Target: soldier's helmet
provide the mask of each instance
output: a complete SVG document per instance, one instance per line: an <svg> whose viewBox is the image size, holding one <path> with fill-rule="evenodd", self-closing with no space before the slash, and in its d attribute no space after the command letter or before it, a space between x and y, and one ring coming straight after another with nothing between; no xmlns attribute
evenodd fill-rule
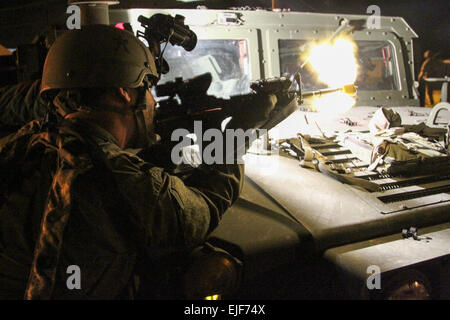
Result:
<svg viewBox="0 0 450 320"><path fill-rule="evenodd" d="M147 47L135 36L131 32L104 25L88 25L79 30L71 30L66 32L55 41L49 51L45 61L41 85L41 95L47 96L58 89L102 87L122 87L135 88L139 86L146 77L151 81L157 79L158 75L153 56Z"/></svg>

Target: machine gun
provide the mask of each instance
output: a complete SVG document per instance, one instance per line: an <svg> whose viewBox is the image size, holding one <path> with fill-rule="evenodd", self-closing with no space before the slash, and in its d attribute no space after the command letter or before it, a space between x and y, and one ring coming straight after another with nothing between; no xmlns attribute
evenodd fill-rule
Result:
<svg viewBox="0 0 450 320"><path fill-rule="evenodd" d="M356 93L356 87L352 85L347 85L341 88L326 89L301 93L301 90L291 90L292 81L284 77L266 79L254 81L249 85L253 92L246 94L233 96L228 99L217 98L206 94L212 80L211 73L206 73L184 81L177 77L175 81L156 86L156 96L169 98L159 101L159 107L156 111L155 120L156 133L167 132L177 127L178 121L186 121L192 123L196 120L224 119L231 116L245 116L245 106L257 103L258 96L264 95L275 94L278 99L274 109L271 113L268 121L258 128L269 130L286 118L296 110L304 97L318 96L339 91L352 95ZM293 79L300 85L296 87L301 88L300 74L296 74Z"/></svg>
<svg viewBox="0 0 450 320"><path fill-rule="evenodd" d="M228 99L217 98L206 94L212 80L211 73L206 73L185 81L178 77L174 82L170 82L156 86L156 96L161 97L169 96L167 99L159 101L159 108L156 110L155 121L156 132L168 132L172 128L176 128L178 121L183 121L192 122L196 120L204 120L209 121L213 119L222 120L228 117L239 116L245 116L245 106L251 105L257 102L258 98L262 95L274 94L277 98L277 102L274 109L270 115L270 119L259 128L269 130L288 116L298 108L298 102L301 95L301 91L290 91L292 82L288 79L283 77L260 80L251 83L250 87L253 91L248 94L233 96Z"/></svg>

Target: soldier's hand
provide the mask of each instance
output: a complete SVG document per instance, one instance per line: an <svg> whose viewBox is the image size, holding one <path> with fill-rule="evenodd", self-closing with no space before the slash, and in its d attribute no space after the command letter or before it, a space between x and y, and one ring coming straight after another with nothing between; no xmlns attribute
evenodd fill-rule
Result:
<svg viewBox="0 0 450 320"><path fill-rule="evenodd" d="M233 113L232 118L225 128L230 129L241 129L245 130L253 128L256 129L262 126L269 119L270 115L274 108L277 102L277 97L273 94L257 94L244 105L237 107Z"/></svg>
<svg viewBox="0 0 450 320"><path fill-rule="evenodd" d="M169 142L170 144L172 134L175 130L180 129L184 129L190 132L192 132L194 127L194 123L192 119L186 118L187 119L181 118L177 119L163 122L156 122L155 125L155 131L161 138L161 142L165 143Z"/></svg>

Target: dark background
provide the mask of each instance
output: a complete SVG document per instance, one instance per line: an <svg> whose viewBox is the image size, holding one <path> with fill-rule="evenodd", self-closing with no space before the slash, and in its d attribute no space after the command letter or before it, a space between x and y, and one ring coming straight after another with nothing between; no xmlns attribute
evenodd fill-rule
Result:
<svg viewBox="0 0 450 320"><path fill-rule="evenodd" d="M419 39L415 42L416 55L420 60L424 51L429 49L435 52L440 52L442 58L450 58L449 37L449 0L368 0L355 1L351 0L322 0L318 1L298 0L218 0L183 2L172 0L121 0L119 5L114 8L148 7L173 8L177 7L194 8L199 5L203 5L209 8L224 8L250 6L255 7L271 8L274 1L276 8L289 8L293 11L331 13L366 14L367 6L374 4L380 6L382 16L402 16L412 28L419 35ZM0 5L0 44L8 48L14 48L19 44L28 43L48 25L63 21L69 16L65 13L67 6L67 0L1 0ZM418 65L422 61L416 61Z"/></svg>

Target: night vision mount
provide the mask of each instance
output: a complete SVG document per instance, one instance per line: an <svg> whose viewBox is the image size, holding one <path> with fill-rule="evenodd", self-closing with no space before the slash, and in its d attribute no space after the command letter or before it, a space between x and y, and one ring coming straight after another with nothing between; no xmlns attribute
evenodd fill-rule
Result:
<svg viewBox="0 0 450 320"><path fill-rule="evenodd" d="M189 27L184 24L185 17L180 15L173 17L170 15L156 14L150 17L146 17L141 15L137 18L144 30L144 32L138 30L136 35L146 40L149 48L154 55L155 59L155 62L159 75L168 73L169 69L169 66L167 62L163 57L164 50L168 43L169 43L183 47L186 51L190 51L194 49L197 43L197 36ZM161 44L166 42L166 46L161 51Z"/></svg>

